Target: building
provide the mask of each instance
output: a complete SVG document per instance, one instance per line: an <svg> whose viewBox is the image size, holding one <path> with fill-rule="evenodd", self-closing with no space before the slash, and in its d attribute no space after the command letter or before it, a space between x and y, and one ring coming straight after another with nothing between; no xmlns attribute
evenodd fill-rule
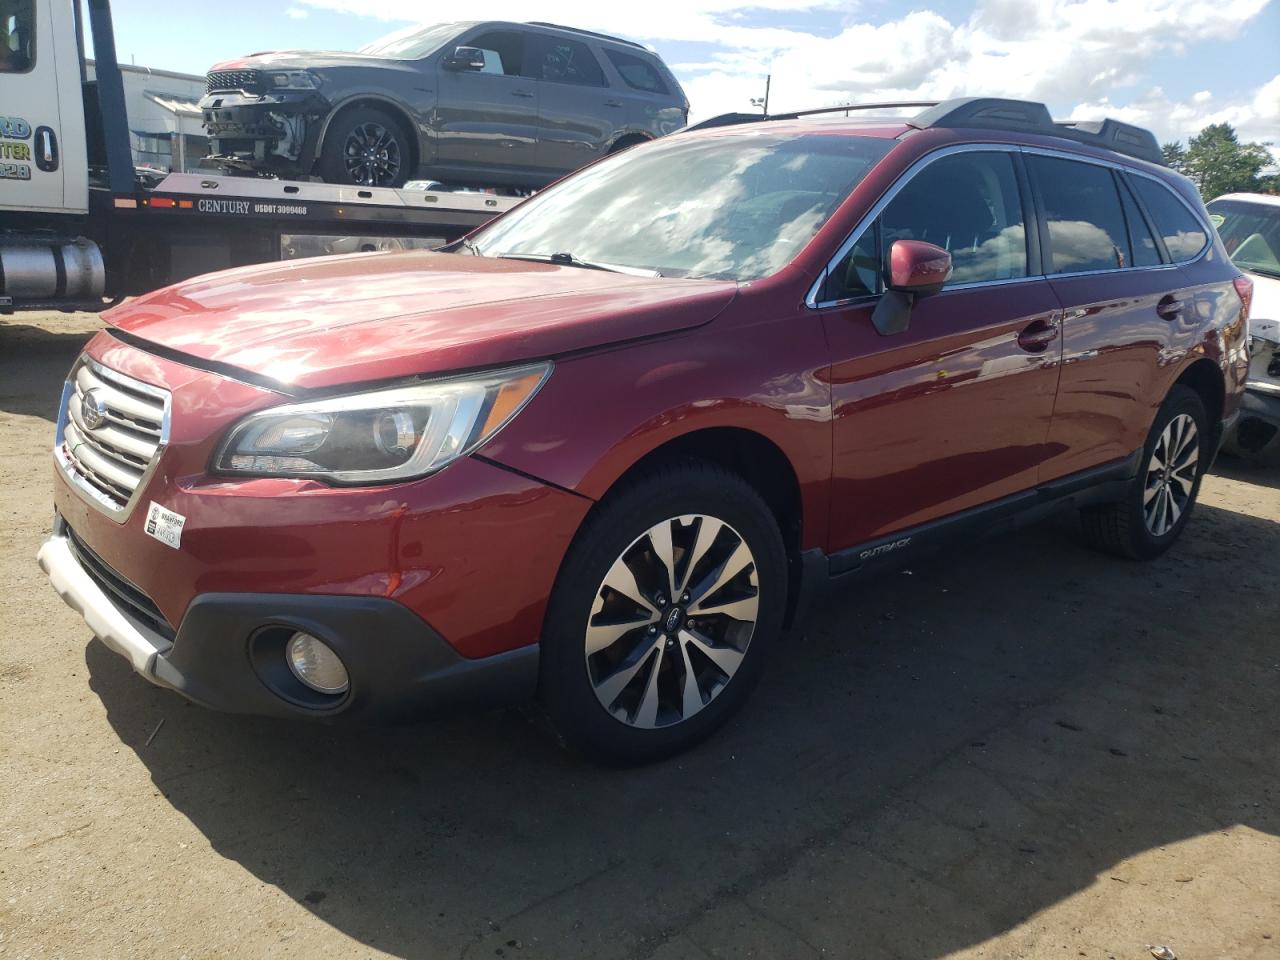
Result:
<svg viewBox="0 0 1280 960"><path fill-rule="evenodd" d="M209 154L208 139L205 134L198 102L205 92L205 77L120 64L134 163L168 172L200 171L199 160ZM95 78L95 63L89 59L86 70L90 79Z"/></svg>

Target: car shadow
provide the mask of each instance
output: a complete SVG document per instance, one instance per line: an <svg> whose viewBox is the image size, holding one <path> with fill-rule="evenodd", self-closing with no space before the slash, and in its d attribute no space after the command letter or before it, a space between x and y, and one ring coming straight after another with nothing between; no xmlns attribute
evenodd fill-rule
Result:
<svg viewBox="0 0 1280 960"><path fill-rule="evenodd" d="M561 752L521 710L390 729L350 729L213 714L144 683L96 640L85 651L91 682L120 738L145 763L157 788L217 850L353 939L403 957L465 956L646 957L677 937L711 955L941 956L1000 934L1081 889L1125 857L1241 823L1280 835L1274 772L1280 762L1275 624L1280 621L1280 524L1202 504L1182 543L1150 565L1113 560L1086 549L1066 516L891 575L821 603L805 633L776 654L767 678L740 717L699 749L667 763L630 771L594 769Z"/></svg>
<svg viewBox="0 0 1280 960"><path fill-rule="evenodd" d="M98 328L85 329L94 322L78 317L67 319L68 330L57 331L7 318L0 318L0 413L42 417L51 422L56 422L62 385L76 357Z"/></svg>
<svg viewBox="0 0 1280 960"><path fill-rule="evenodd" d="M1263 465L1255 461L1223 454L1219 457L1212 468L1212 473L1231 479L1269 489L1280 490L1280 467Z"/></svg>

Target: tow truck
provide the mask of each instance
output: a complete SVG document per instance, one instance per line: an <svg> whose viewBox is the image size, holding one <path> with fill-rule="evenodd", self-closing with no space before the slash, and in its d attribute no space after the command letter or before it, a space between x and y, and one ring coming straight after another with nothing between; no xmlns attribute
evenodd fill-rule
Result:
<svg viewBox="0 0 1280 960"><path fill-rule="evenodd" d="M217 269L327 253L437 246L459 237L520 201L488 194L359 187L182 172L158 174L134 168L125 100L108 0L29 0L9 5L0 32L0 192L0 314L26 310L100 311L121 299ZM95 70L90 79L85 52L86 26L92 39Z"/></svg>

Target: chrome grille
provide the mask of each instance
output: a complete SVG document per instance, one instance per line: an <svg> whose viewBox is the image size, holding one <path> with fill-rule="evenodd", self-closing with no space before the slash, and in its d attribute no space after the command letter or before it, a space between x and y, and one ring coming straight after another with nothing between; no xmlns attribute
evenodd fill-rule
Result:
<svg viewBox="0 0 1280 960"><path fill-rule="evenodd" d="M55 454L65 474L94 503L123 522L167 439L169 392L111 370L84 356L77 361L65 386Z"/></svg>
<svg viewBox="0 0 1280 960"><path fill-rule="evenodd" d="M234 91L241 91L254 94L261 94L263 90L261 71L256 70L240 70L236 71L220 71L209 73L206 79L207 93Z"/></svg>

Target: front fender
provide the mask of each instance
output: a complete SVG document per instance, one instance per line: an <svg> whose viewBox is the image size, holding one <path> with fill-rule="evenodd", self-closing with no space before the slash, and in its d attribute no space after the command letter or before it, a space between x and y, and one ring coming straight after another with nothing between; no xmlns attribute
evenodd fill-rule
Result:
<svg viewBox="0 0 1280 960"><path fill-rule="evenodd" d="M820 324L798 320L795 325L762 323L746 327L717 320L698 330L561 360L535 400L479 454L483 457L595 500L602 499L634 464L665 445L702 429L731 428L757 434L781 450L797 475L803 510L802 547L825 546L831 466L831 413L826 348Z"/></svg>

